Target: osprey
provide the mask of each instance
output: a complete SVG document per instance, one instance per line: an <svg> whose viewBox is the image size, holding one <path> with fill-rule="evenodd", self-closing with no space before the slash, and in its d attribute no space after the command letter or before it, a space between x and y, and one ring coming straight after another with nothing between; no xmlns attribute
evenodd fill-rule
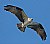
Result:
<svg viewBox="0 0 50 44"><path fill-rule="evenodd" d="M26 27L30 28L36 31L37 33L38 34L39 34L42 40L46 40L46 38L47 36L45 31L43 27L40 23L34 22L33 23L33 19L28 17L23 10L23 9L20 8L15 6L9 5L5 6L4 5L4 10L8 11L14 14L15 14L15 16L19 19L21 23L17 23L17 26L20 31L25 32Z"/></svg>

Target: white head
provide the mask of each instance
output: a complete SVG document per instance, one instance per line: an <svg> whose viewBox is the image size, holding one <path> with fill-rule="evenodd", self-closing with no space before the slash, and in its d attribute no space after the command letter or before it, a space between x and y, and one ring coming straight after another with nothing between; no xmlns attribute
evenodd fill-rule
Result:
<svg viewBox="0 0 50 44"><path fill-rule="evenodd" d="M32 21L34 19L32 18L28 18L28 21Z"/></svg>

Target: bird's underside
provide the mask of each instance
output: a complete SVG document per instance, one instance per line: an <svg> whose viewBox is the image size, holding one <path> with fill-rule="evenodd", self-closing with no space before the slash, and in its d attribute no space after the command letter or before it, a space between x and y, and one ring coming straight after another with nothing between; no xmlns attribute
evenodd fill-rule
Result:
<svg viewBox="0 0 50 44"><path fill-rule="evenodd" d="M22 23L17 23L17 26L20 31L25 32L26 27L30 28L36 31L37 33L38 34L39 34L42 40L46 40L46 38L47 36L45 31L43 27L40 23L34 22L33 23L33 19L28 17L23 10L23 9L20 8L15 6L9 5L5 6L4 5L4 10L8 11L14 14L15 14L15 15L21 22Z"/></svg>

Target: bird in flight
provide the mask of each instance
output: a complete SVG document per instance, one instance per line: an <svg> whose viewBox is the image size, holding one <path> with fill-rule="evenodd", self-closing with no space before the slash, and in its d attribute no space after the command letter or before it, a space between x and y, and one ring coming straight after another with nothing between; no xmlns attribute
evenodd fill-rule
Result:
<svg viewBox="0 0 50 44"><path fill-rule="evenodd" d="M41 38L42 40L46 40L46 38L47 36L45 31L43 27L40 23L34 22L33 23L33 18L29 18L25 13L23 10L23 9L20 8L15 6L9 5L5 6L4 5L4 10L8 11L14 14L20 21L20 23L17 23L17 26L20 31L25 32L26 27L30 28L37 32L37 33Z"/></svg>

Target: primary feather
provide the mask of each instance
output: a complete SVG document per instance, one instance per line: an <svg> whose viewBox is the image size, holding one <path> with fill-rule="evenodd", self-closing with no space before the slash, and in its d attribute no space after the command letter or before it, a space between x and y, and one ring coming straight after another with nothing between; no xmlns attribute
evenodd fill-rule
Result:
<svg viewBox="0 0 50 44"><path fill-rule="evenodd" d="M42 39L42 40L46 40L46 38L47 36L45 31L43 27L40 23L34 22L33 22L28 25L27 26L27 27L32 29L36 31L37 33L38 34L39 34Z"/></svg>
<svg viewBox="0 0 50 44"><path fill-rule="evenodd" d="M15 6L9 5L5 6L4 5L4 10L8 11L16 15L16 16L20 21L24 23L24 21L26 21L28 17L23 10L23 9L20 8Z"/></svg>

